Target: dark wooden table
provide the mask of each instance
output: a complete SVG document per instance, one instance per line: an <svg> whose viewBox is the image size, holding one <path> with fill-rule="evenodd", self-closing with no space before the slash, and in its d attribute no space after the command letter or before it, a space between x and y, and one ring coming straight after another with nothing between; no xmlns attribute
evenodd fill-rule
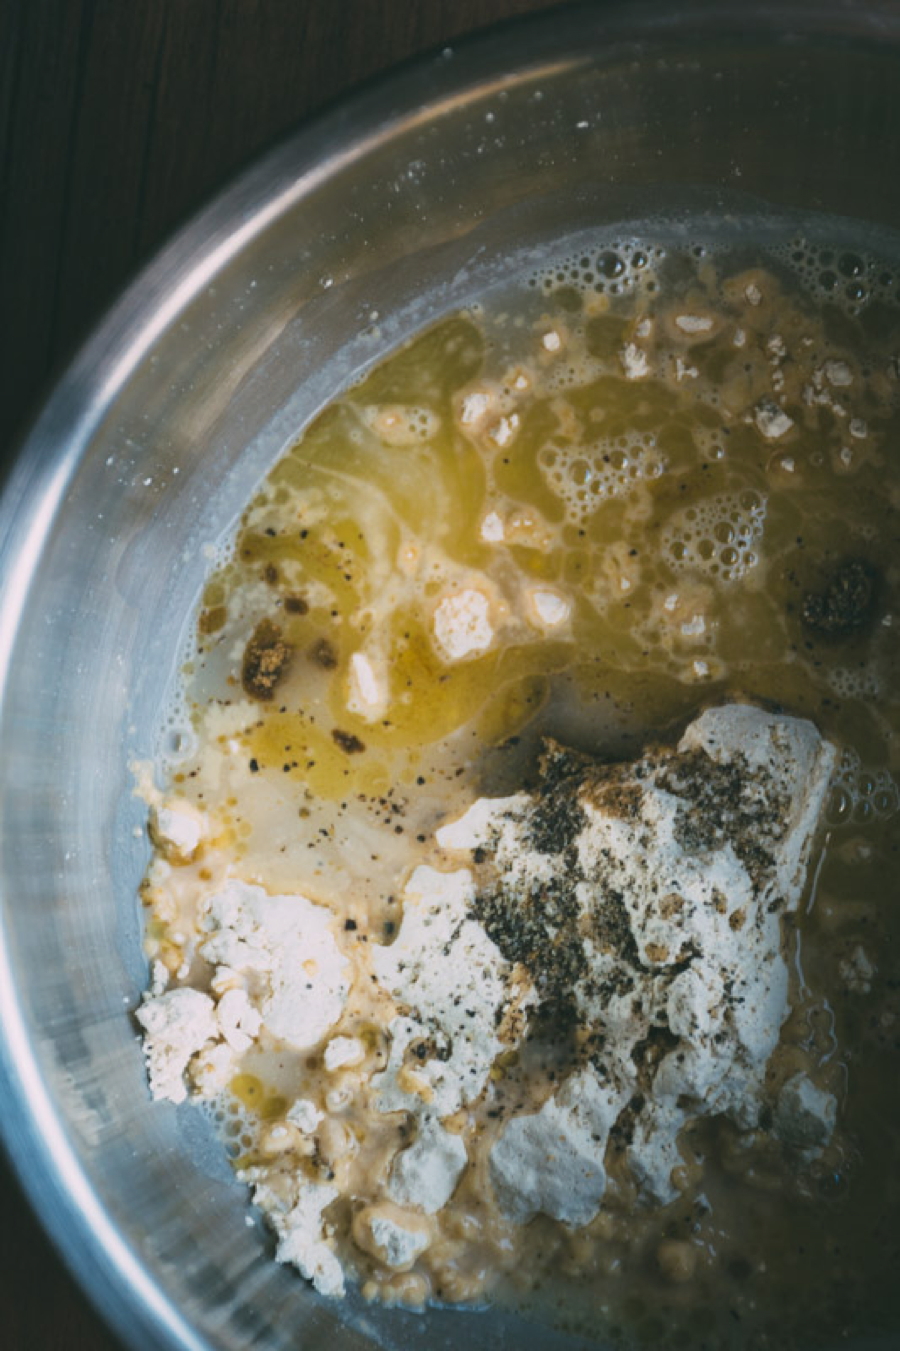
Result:
<svg viewBox="0 0 900 1351"><path fill-rule="evenodd" d="M0 0L0 451L4 462L57 370L131 274L190 213L256 152L348 87L400 60L493 21L546 7L549 0ZM9 1168L0 1161L0 1347L5 1351L122 1351L67 1274L24 1200Z"/></svg>

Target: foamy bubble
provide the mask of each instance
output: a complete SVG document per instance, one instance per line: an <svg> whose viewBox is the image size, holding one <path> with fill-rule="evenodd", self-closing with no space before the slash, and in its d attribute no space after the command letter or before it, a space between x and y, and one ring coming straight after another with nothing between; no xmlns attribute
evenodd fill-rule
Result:
<svg viewBox="0 0 900 1351"><path fill-rule="evenodd" d="M698 425L692 429L693 438L697 449L705 459L712 461L719 461L725 458L726 452L724 443L725 439L722 427L709 427Z"/></svg>
<svg viewBox="0 0 900 1351"><path fill-rule="evenodd" d="M884 821L895 815L900 807L900 789L887 768L872 769L864 765L858 753L850 748L844 748L835 775L826 814L827 823L833 827L849 824L857 825L873 821Z"/></svg>
<svg viewBox="0 0 900 1351"><path fill-rule="evenodd" d="M749 490L739 493L721 493L676 511L663 528L661 539L663 555L669 565L679 571L700 571L728 581L736 580L746 575L759 561L758 546L763 534L766 514L766 498L761 494Z"/></svg>
<svg viewBox="0 0 900 1351"><path fill-rule="evenodd" d="M439 433L441 422L440 416L432 410L420 405L390 404L366 405L359 409L359 415L365 427L387 445L399 447L429 442Z"/></svg>
<svg viewBox="0 0 900 1351"><path fill-rule="evenodd" d="M574 349L567 353L565 359L559 360L542 377L543 386L549 394L562 393L586 387L607 371L607 364L602 360L592 356L582 350Z"/></svg>
<svg viewBox="0 0 900 1351"><path fill-rule="evenodd" d="M259 1117L227 1091L208 1099L195 1099L196 1103L208 1118L223 1143L226 1154L232 1163L254 1150L258 1144L260 1125Z"/></svg>
<svg viewBox="0 0 900 1351"><path fill-rule="evenodd" d="M871 667L861 666L854 668L842 666L832 666L827 673L827 679L835 693L843 699L876 699L882 694L882 686L877 674Z"/></svg>
<svg viewBox="0 0 900 1351"><path fill-rule="evenodd" d="M797 234L786 242L771 248L772 257L787 267L797 278L815 301L836 306L855 316L874 299L895 304L897 297L897 280L892 269L876 257L863 250L818 245Z"/></svg>
<svg viewBox="0 0 900 1351"><path fill-rule="evenodd" d="M650 433L633 432L614 437L600 438L586 445L573 446L552 440L539 451L538 464L547 486L562 501L571 524L581 523L603 503L613 498L627 496L642 484L661 476L667 466L664 457L656 448L655 437Z"/></svg>
<svg viewBox="0 0 900 1351"><path fill-rule="evenodd" d="M617 296L638 292L653 292L658 286L658 266L666 256L663 247L650 247L635 238L604 242L556 258L552 264L538 270L529 277L529 284L549 296L563 289L574 289L589 294L602 294Z"/></svg>

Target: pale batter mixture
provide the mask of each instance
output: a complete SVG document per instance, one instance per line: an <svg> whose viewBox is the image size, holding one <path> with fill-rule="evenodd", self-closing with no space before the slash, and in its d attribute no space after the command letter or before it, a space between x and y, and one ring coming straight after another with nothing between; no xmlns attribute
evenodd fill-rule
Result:
<svg viewBox="0 0 900 1351"><path fill-rule="evenodd" d="M514 1299L552 1318L556 1299L621 1343L790 1346L841 1320L852 1328L898 1326L885 1272L897 1256L896 1126L875 1129L896 1101L899 969L892 953L897 744L896 548L900 479L890 451L898 417L900 316L883 263L792 239L753 267L735 250L614 241L564 254L394 355L314 420L248 506L232 554L208 583L184 684L194 723L186 753L165 771L139 770L156 851L144 885L153 986L138 1011L154 1096L205 1103L276 1237L275 1255L333 1298L357 1281L368 1298L410 1305Z"/></svg>

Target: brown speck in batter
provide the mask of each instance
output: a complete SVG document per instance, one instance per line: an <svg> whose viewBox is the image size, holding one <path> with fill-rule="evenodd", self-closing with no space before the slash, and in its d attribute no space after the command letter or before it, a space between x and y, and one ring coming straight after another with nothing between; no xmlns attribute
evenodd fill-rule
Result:
<svg viewBox="0 0 900 1351"><path fill-rule="evenodd" d="M332 738L341 750L348 754L357 754L365 751L365 745L360 738L353 734L336 728L331 731Z"/></svg>
<svg viewBox="0 0 900 1351"><path fill-rule="evenodd" d="M257 624L245 648L242 665L242 684L245 691L250 697L264 701L271 700L277 686L288 670L293 650L284 640L280 627L271 620L265 618Z"/></svg>

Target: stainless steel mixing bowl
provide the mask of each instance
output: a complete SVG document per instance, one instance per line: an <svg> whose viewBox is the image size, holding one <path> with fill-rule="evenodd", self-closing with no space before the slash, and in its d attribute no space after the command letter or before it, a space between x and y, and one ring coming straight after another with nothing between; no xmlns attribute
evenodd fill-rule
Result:
<svg viewBox="0 0 900 1351"><path fill-rule="evenodd" d="M424 60L356 96L272 152L191 223L128 291L61 381L28 439L2 505L0 780L2 784L2 942L0 946L0 1127L32 1200L75 1272L127 1342L138 1348L395 1348L560 1346L574 1343L497 1316L434 1311L426 1316L325 1304L294 1274L274 1266L263 1230L245 1225L245 1201L195 1112L150 1103L131 1014L145 980L135 891L148 855L128 760L152 754L180 638L209 561L203 546L220 538L265 467L334 389L390 345L476 290L508 257L564 230L688 206L715 219L756 210L756 204L829 212L886 227L900 226L900 12L894 3L715 4L595 4L542 16Z"/></svg>

